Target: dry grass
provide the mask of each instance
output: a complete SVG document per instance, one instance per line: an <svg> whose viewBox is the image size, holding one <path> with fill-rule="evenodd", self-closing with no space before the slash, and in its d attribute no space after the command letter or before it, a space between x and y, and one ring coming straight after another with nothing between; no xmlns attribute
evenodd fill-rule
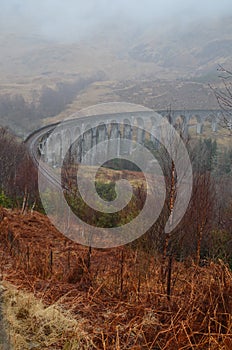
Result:
<svg viewBox="0 0 232 350"><path fill-rule="evenodd" d="M12 282L21 290L33 292L30 296L21 291L7 294L8 304L12 304L12 295L16 294L17 303L9 308L14 311L15 324L22 325L22 320L35 314L35 322L25 323L28 333L18 331L21 341L27 340L38 342L43 340L48 349L87 349L124 350L128 349L173 350L230 350L232 346L232 273L221 261L217 264L211 263L206 267L200 268L191 263L188 267L182 263L175 262L173 268L171 297L168 301L165 285L161 283L159 257L150 257L139 251L133 251L126 247L108 250L93 250L91 257L91 265L88 270L88 249L67 240L50 225L47 218L37 213L23 215L3 210L0 229L1 235L0 243L2 260L1 268L4 279ZM57 307L65 311L63 315L52 316ZM46 335L43 328L47 323L51 328L51 334ZM52 263L49 257L52 249L53 254ZM29 260L27 254L28 246L30 250ZM35 301L35 297L45 305Z"/></svg>
<svg viewBox="0 0 232 350"><path fill-rule="evenodd" d="M18 290L9 283L5 283L6 290L4 293L4 315L8 325L10 342L15 350L40 349L77 349L81 347L88 350L91 345L91 340L84 330L84 320L79 319L75 319L66 311L60 309L56 306L46 306L39 300L35 298L33 294Z"/></svg>

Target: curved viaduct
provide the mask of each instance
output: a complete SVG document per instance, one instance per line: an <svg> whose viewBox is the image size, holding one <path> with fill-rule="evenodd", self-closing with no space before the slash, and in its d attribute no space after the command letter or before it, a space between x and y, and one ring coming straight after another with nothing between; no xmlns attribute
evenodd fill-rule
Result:
<svg viewBox="0 0 232 350"><path fill-rule="evenodd" d="M110 148L106 151L113 159L119 155L130 154L131 151L123 140L134 140L142 144L146 140L150 140L158 146L157 141L153 139L150 134L146 135L143 129L144 122L150 128L157 128L153 121L154 111L144 108L142 110L130 112L108 113L99 114L76 118L73 114L73 119L69 119L62 123L56 123L43 127L29 135L25 141L29 147L30 153L35 163L38 164L40 158L50 165L57 167L62 166L62 161L67 155L65 150L69 149L69 156L75 158L77 162L80 162L90 149L103 141L111 139ZM200 110L193 111L172 111L170 115L165 111L158 111L159 114L168 119L175 128L181 133L183 137L187 137L190 128L196 128L196 134L201 134L207 121L211 123L212 132L217 132L220 115L220 111ZM86 163L92 165L100 163L102 159L96 159L92 153L85 160Z"/></svg>

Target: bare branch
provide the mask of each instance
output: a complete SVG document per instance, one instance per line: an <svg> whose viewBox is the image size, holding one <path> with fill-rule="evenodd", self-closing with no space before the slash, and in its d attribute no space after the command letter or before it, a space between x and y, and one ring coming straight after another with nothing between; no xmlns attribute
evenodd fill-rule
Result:
<svg viewBox="0 0 232 350"><path fill-rule="evenodd" d="M229 70L224 68L223 66L219 65L218 69L217 70L224 73L226 75L218 75L221 80L223 84L223 88L221 89L213 87L209 84L209 86L213 92L217 101L218 104L222 112L222 116L223 126L227 128L231 133L232 131L232 84L230 80L231 78L232 80L232 71Z"/></svg>

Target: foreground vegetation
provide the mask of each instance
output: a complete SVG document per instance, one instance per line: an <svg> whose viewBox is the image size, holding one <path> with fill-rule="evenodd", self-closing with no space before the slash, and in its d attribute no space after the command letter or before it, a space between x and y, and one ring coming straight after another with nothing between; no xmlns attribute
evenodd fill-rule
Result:
<svg viewBox="0 0 232 350"><path fill-rule="evenodd" d="M166 282L162 280L162 257L158 254L152 255L128 246L109 250L90 250L68 240L53 228L46 217L37 213L27 213L23 215L18 212L2 210L0 227L1 233L0 249L1 259L1 271L7 291L5 293L5 313L11 333L11 339L15 349L30 349L32 345L36 349L172 349L217 349L230 350L232 343L232 274L229 268L220 260L216 263L208 261L207 266L199 267L190 258L181 263L176 261L172 264L171 294L167 295ZM8 282L15 283L17 290L9 286ZM169 274L168 266L165 266L165 274Z"/></svg>
<svg viewBox="0 0 232 350"><path fill-rule="evenodd" d="M157 252L163 256L163 263L168 264L168 260L184 261L185 259L192 258L198 266L204 259L210 259L214 261L221 259L232 268L232 247L231 233L232 195L231 176L232 152L231 148L219 148L216 142L209 139L191 140L187 143L193 167L193 190L188 209L182 221L171 235L165 234L164 228L171 211L170 205L174 202L176 193L175 180L172 170L172 162L166 151L161 146L157 148L151 142L146 145L158 160L162 168L165 177L167 193L164 207L158 220L142 238L132 244L133 249L140 249L153 255ZM1 162L0 175L0 205L9 208L20 208L22 214L29 209L44 212L39 196L37 185L37 172L29 157L26 147L14 136L7 130L3 128L0 132L0 158ZM72 186L73 167L70 173L66 172L65 165L62 170L63 184L71 185L72 191L66 194L66 198L74 211L85 221L92 225L105 228L122 225L136 217L143 207L146 198L146 194L143 174L130 166L130 170L123 171L110 169L99 172L99 176L96 181L96 187L100 196L106 200L112 200L115 196L115 181L121 178L125 178L130 181L134 189L132 200L124 210L113 214L107 214L96 212L85 204L79 194L78 189ZM111 162L108 166L118 169L119 163ZM88 175L89 169L87 173L86 181L88 187Z"/></svg>
<svg viewBox="0 0 232 350"><path fill-rule="evenodd" d="M232 262L231 215L232 211L231 192L231 149L218 149L217 144L210 139L191 141L188 145L193 166L193 192L189 207L182 221L172 234L165 234L164 229L176 192L172 162L162 147L157 148L152 144L146 144L160 162L165 177L167 192L164 208L158 220L144 236L125 247L103 250L80 246L66 238L53 227L43 212L37 187L37 174L24 145L6 129L0 129L0 158L2 166L0 172L0 274L7 289L4 294L5 315L10 331L11 342L15 349L84 349L122 350L127 349L172 350L176 349L229 350L232 345ZM83 202L75 188L72 196L67 198L73 209L87 222L105 228L120 225L133 219L142 208L145 198L143 179L137 168L123 171L103 170L95 185L101 197L109 201L115 198L114 181L122 177L133 180L134 194L126 210L112 216L91 211ZM103 174L110 176L105 182Z"/></svg>

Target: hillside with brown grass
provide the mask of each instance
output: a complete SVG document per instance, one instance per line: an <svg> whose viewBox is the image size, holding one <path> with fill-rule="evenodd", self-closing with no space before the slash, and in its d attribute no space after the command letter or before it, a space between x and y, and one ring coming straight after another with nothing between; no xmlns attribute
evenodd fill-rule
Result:
<svg viewBox="0 0 232 350"><path fill-rule="evenodd" d="M174 261L172 268L171 295L167 295L166 285L160 277L161 261L159 255L154 256L128 246L104 250L87 248L68 240L53 227L45 216L36 212L22 214L18 211L1 209L0 218L0 245L1 265L0 270L3 282L7 289L5 293L5 313L8 324L11 329L11 340L16 349L113 349L122 350L127 349L174 350L178 349L227 350L232 349L232 274L228 267L221 261L217 263L209 262L207 266L201 267L195 265L191 259L182 263Z"/></svg>
<svg viewBox="0 0 232 350"><path fill-rule="evenodd" d="M27 109L20 112L19 106L13 108L9 105L10 113L4 112L4 106L0 107L0 124L9 126L21 135L25 131L32 130L42 124L46 118L49 123L55 116L57 121L66 118L75 112L89 106L104 102L131 102L143 105L157 110L170 108L179 110L192 109L217 109L218 105L213 92L209 87L209 83L220 86L217 69L220 64L228 68L231 64L231 17L226 17L219 20L189 23L189 27L183 28L177 24L170 24L158 30L155 24L151 24L140 29L133 23L116 20L113 24L109 24L98 28L95 33L82 40L57 40L45 37L38 34L17 32L1 31L0 36L1 55L0 60L0 99L4 97L24 98L26 104L33 110L29 114ZM81 77L85 79L92 77L92 82L76 92L65 106L51 116L47 111L37 111L37 105L44 88L56 91L60 83L71 85ZM18 113L14 116L14 109L19 109Z"/></svg>

